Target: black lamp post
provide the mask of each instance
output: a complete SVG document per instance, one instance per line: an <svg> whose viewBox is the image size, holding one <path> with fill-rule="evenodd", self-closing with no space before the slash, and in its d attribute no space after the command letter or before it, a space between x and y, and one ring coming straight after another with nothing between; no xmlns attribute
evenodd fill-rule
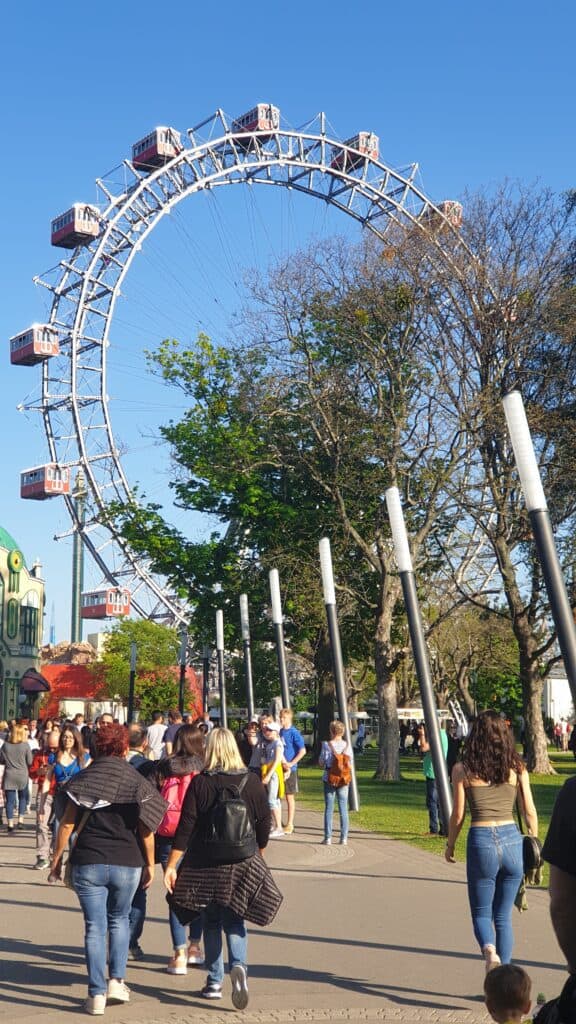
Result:
<svg viewBox="0 0 576 1024"><path fill-rule="evenodd" d="M204 713L208 712L210 673L211 651L208 646L203 646L202 665L203 680L202 703L202 708Z"/></svg>
<svg viewBox="0 0 576 1024"><path fill-rule="evenodd" d="M253 686L252 666L251 659L251 645L249 615L248 595L244 594L240 594L240 609L241 631L243 643L245 679L248 717L249 722L254 716L255 712Z"/></svg>
<svg viewBox="0 0 576 1024"><path fill-rule="evenodd" d="M279 576L276 568L269 571L269 579L272 608L272 619L274 628L281 692L283 707L289 709L291 706L285 654L282 607L280 593Z"/></svg>
<svg viewBox="0 0 576 1024"><path fill-rule="evenodd" d="M181 716L184 712L185 694L186 665L188 638L187 632L183 631L180 636L181 640L179 654L179 709Z"/></svg>
<svg viewBox="0 0 576 1024"><path fill-rule="evenodd" d="M504 410L536 547L544 578L547 593L573 701L576 707L576 628L556 548L546 500L522 399L520 392L511 392L503 400Z"/></svg>
<svg viewBox="0 0 576 1024"><path fill-rule="evenodd" d="M411 640L416 671L419 684L427 734L429 739L443 827L447 832L448 824L452 809L452 802L447 767L442 744L428 656L418 601L412 562L398 487L391 487L385 493L397 564L401 581Z"/></svg>
<svg viewBox="0 0 576 1024"><path fill-rule="evenodd" d="M220 609L216 611L216 643L218 670L218 675L220 702L220 723L223 728L227 728L227 713L226 690L224 663L224 634L223 613Z"/></svg>
<svg viewBox="0 0 576 1024"><path fill-rule="evenodd" d="M130 645L130 666L129 683L128 706L127 713L128 723L132 723L134 715L134 701L135 683L137 652L137 644L133 640Z"/></svg>
<svg viewBox="0 0 576 1024"><path fill-rule="evenodd" d="M327 620L333 669L340 719L344 725L346 742L352 750L352 742L348 710L344 668L341 646L337 613L330 543L328 538L321 538L319 546L323 591ZM352 775L349 792L349 803L352 811L359 811L359 799L354 760L353 756L351 759Z"/></svg>

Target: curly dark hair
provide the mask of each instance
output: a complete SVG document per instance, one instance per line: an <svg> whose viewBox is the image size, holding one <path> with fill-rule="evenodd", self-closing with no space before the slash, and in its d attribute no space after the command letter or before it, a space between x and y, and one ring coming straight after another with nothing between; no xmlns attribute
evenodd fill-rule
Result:
<svg viewBox="0 0 576 1024"><path fill-rule="evenodd" d="M109 756L113 756L121 758L125 757L129 744L129 735L126 727L117 723L105 723L93 733L92 740L93 753L95 758Z"/></svg>
<svg viewBox="0 0 576 1024"><path fill-rule="evenodd" d="M520 755L516 751L512 729L496 711L484 711L477 716L472 725L464 746L462 761L468 772L485 782L495 784L508 783L511 771L521 774L525 767Z"/></svg>

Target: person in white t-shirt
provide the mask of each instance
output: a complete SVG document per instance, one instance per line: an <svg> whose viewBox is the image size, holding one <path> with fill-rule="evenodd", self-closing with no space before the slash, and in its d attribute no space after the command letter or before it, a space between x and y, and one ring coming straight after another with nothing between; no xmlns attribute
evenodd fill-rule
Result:
<svg viewBox="0 0 576 1024"><path fill-rule="evenodd" d="M152 760L158 760L162 758L164 751L164 744L163 739L166 728L163 714L159 711L155 711L152 716L152 724L148 727L147 734L147 739L148 757Z"/></svg>

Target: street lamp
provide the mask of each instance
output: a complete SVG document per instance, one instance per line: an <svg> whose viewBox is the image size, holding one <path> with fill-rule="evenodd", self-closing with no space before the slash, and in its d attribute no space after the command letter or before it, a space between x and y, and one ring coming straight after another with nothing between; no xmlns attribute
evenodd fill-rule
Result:
<svg viewBox="0 0 576 1024"><path fill-rule="evenodd" d="M502 401L526 505L543 574L548 597L573 701L576 707L576 633L573 615L557 553L546 500L521 394L515 391L508 394Z"/></svg>
<svg viewBox="0 0 576 1024"><path fill-rule="evenodd" d="M248 597L246 594L241 594L239 599L240 603L240 609L241 631L243 643L245 679L247 703L248 720L251 721L255 713L253 687L252 667L251 656L251 646Z"/></svg>
<svg viewBox="0 0 576 1024"><path fill-rule="evenodd" d="M134 714L134 699L135 683L137 652L137 644L133 640L130 645L130 665L129 684L128 705L127 716L129 724L132 723Z"/></svg>
<svg viewBox="0 0 576 1024"><path fill-rule="evenodd" d="M216 611L216 643L218 670L218 675L220 702L220 723L222 728L227 728L227 714L226 691L224 664L224 632L223 613L220 609Z"/></svg>
<svg viewBox="0 0 576 1024"><path fill-rule="evenodd" d="M323 591L327 620L333 669L340 719L344 725L346 742L352 750L352 744L346 690L344 669L337 612L330 544L329 539L325 537L320 540L319 549ZM359 797L356 776L354 758L351 757L351 780L349 794L349 800L351 811L359 811Z"/></svg>
<svg viewBox="0 0 576 1024"><path fill-rule="evenodd" d="M452 803L447 768L441 741L439 725L428 656L418 601L412 561L399 492L397 487L392 487L386 490L385 495L398 569L402 587L412 646L416 672L419 684L427 733L429 740L439 801L442 814L443 827L446 832L452 808Z"/></svg>
<svg viewBox="0 0 576 1024"><path fill-rule="evenodd" d="M269 579L272 608L272 620L274 627L276 649L283 707L289 709L291 705L285 654L282 607L281 601L278 569L272 569L269 573Z"/></svg>
<svg viewBox="0 0 576 1024"><path fill-rule="evenodd" d="M179 666L179 711L182 716L184 712L186 667L188 639L187 630L183 630L180 635Z"/></svg>

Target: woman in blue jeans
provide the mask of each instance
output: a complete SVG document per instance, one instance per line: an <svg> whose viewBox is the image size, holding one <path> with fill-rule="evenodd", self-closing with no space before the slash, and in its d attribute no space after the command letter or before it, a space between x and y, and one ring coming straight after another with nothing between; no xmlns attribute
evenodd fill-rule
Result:
<svg viewBox="0 0 576 1024"><path fill-rule="evenodd" d="M324 768L323 779L325 805L324 822L324 834L323 845L331 845L335 801L337 802L340 820L340 845L347 845L348 841L349 822L348 807L349 784L337 787L330 784L329 779L329 771L334 758L334 753L347 755L351 760L353 755L350 745L346 742L344 725L340 720L334 720L329 725L330 741L323 741L320 753L319 762L320 766Z"/></svg>
<svg viewBox="0 0 576 1024"><path fill-rule="evenodd" d="M447 861L453 863L455 844L465 819L466 803L470 807L471 825L468 833L466 858L468 893L475 937L482 951L487 971L502 963L510 963L513 949L512 910L523 875L522 836L512 816L516 799L530 835L537 836L538 820L526 768L515 747L512 729L497 712L487 711L480 714L473 723L465 744L462 760L454 766L452 774L453 804L445 855Z"/></svg>
<svg viewBox="0 0 576 1024"><path fill-rule="evenodd" d="M60 878L63 855L74 831L76 840L70 854L73 884L83 912L85 927L85 948L88 971L88 997L84 1010L90 1015L103 1015L107 1003L128 1003L130 992L124 981L129 947L129 917L132 900L140 879L145 888L151 884L154 873L154 832L164 816L166 804L156 789L125 760L128 744L128 732L124 726L110 723L101 726L93 736L94 760L88 767L71 778L65 787L68 803L60 822L48 882L55 882ZM108 980L105 974L108 960Z"/></svg>

